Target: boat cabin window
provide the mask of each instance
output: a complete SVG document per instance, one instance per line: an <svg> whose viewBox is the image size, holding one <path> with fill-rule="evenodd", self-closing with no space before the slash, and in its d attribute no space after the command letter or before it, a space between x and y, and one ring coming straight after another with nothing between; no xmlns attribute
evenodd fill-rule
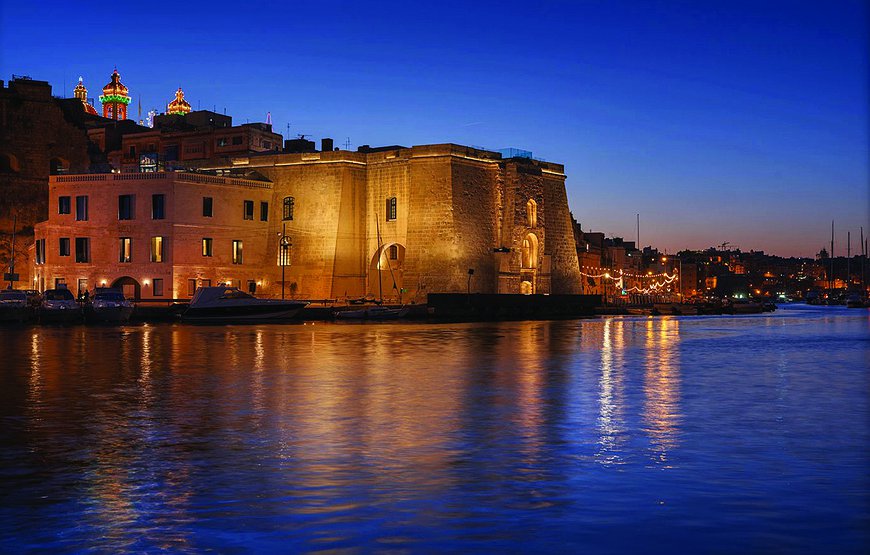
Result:
<svg viewBox="0 0 870 555"><path fill-rule="evenodd" d="M96 293L93 298L93 300L122 302L125 298L122 292L116 292L106 292Z"/></svg>

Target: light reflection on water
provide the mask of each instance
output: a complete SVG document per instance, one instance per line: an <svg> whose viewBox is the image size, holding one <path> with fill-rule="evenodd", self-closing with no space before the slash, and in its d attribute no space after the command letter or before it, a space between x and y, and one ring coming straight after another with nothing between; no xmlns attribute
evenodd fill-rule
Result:
<svg viewBox="0 0 870 555"><path fill-rule="evenodd" d="M788 308L772 316L725 318L612 318L585 321L460 324L307 325L246 327L132 326L121 328L37 328L0 330L0 417L0 551L44 550L151 551L290 551L331 549L544 551L590 549L603 553L625 551L732 551L859 552L867 546L868 502L868 320L866 310Z"/></svg>

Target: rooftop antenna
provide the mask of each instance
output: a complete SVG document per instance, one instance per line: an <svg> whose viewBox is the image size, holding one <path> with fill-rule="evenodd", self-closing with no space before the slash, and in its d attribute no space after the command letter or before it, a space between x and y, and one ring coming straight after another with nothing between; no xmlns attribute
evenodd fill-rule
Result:
<svg viewBox="0 0 870 555"><path fill-rule="evenodd" d="M351 138L347 137L345 143L344 142L345 150L349 150L350 144L351 144L350 139Z"/></svg>
<svg viewBox="0 0 870 555"><path fill-rule="evenodd" d="M847 230L847 272L846 276L847 282L847 290L851 281L851 266L850 268L851 262L851 232Z"/></svg>
<svg viewBox="0 0 870 555"><path fill-rule="evenodd" d="M286 136L289 137L290 135L290 124L289 121L286 125L287 132Z"/></svg>
<svg viewBox="0 0 870 555"><path fill-rule="evenodd" d="M636 242L637 240L636 248L639 249L641 247L639 239L640 235L639 212L637 215L637 229Z"/></svg>

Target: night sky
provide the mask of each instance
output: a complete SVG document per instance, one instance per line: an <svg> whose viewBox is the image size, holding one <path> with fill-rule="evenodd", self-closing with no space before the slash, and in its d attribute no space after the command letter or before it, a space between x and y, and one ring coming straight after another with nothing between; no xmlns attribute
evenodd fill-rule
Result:
<svg viewBox="0 0 870 555"><path fill-rule="evenodd" d="M137 108L164 110L179 85L194 108L225 110L236 122L263 121L269 111L277 132L314 138L333 137L337 145L406 145L449 142L495 149L514 147L532 151L535 157L565 164L570 207L585 229L635 239L635 213L641 213L641 242L671 252L684 248L705 248L727 241L743 249L811 257L830 241L830 220L837 220L837 254L845 254L846 231L852 230L852 252L858 252L859 225L868 231L868 12L865 2L620 2L510 3L407 3L175 2L165 6L148 3L0 2L0 79L18 73L51 82L55 93L71 95L79 74L95 98L116 65L132 95L131 116L136 118Z"/></svg>

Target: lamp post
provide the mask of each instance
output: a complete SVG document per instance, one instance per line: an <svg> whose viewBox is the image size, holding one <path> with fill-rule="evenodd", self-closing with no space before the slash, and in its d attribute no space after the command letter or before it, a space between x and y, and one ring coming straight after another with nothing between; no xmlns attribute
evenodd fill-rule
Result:
<svg viewBox="0 0 870 555"><path fill-rule="evenodd" d="M285 273L287 262L289 249L292 245L290 238L286 234L286 223L284 223L280 240L281 256L282 280L281 278L282 287L281 298L285 300Z"/></svg>

